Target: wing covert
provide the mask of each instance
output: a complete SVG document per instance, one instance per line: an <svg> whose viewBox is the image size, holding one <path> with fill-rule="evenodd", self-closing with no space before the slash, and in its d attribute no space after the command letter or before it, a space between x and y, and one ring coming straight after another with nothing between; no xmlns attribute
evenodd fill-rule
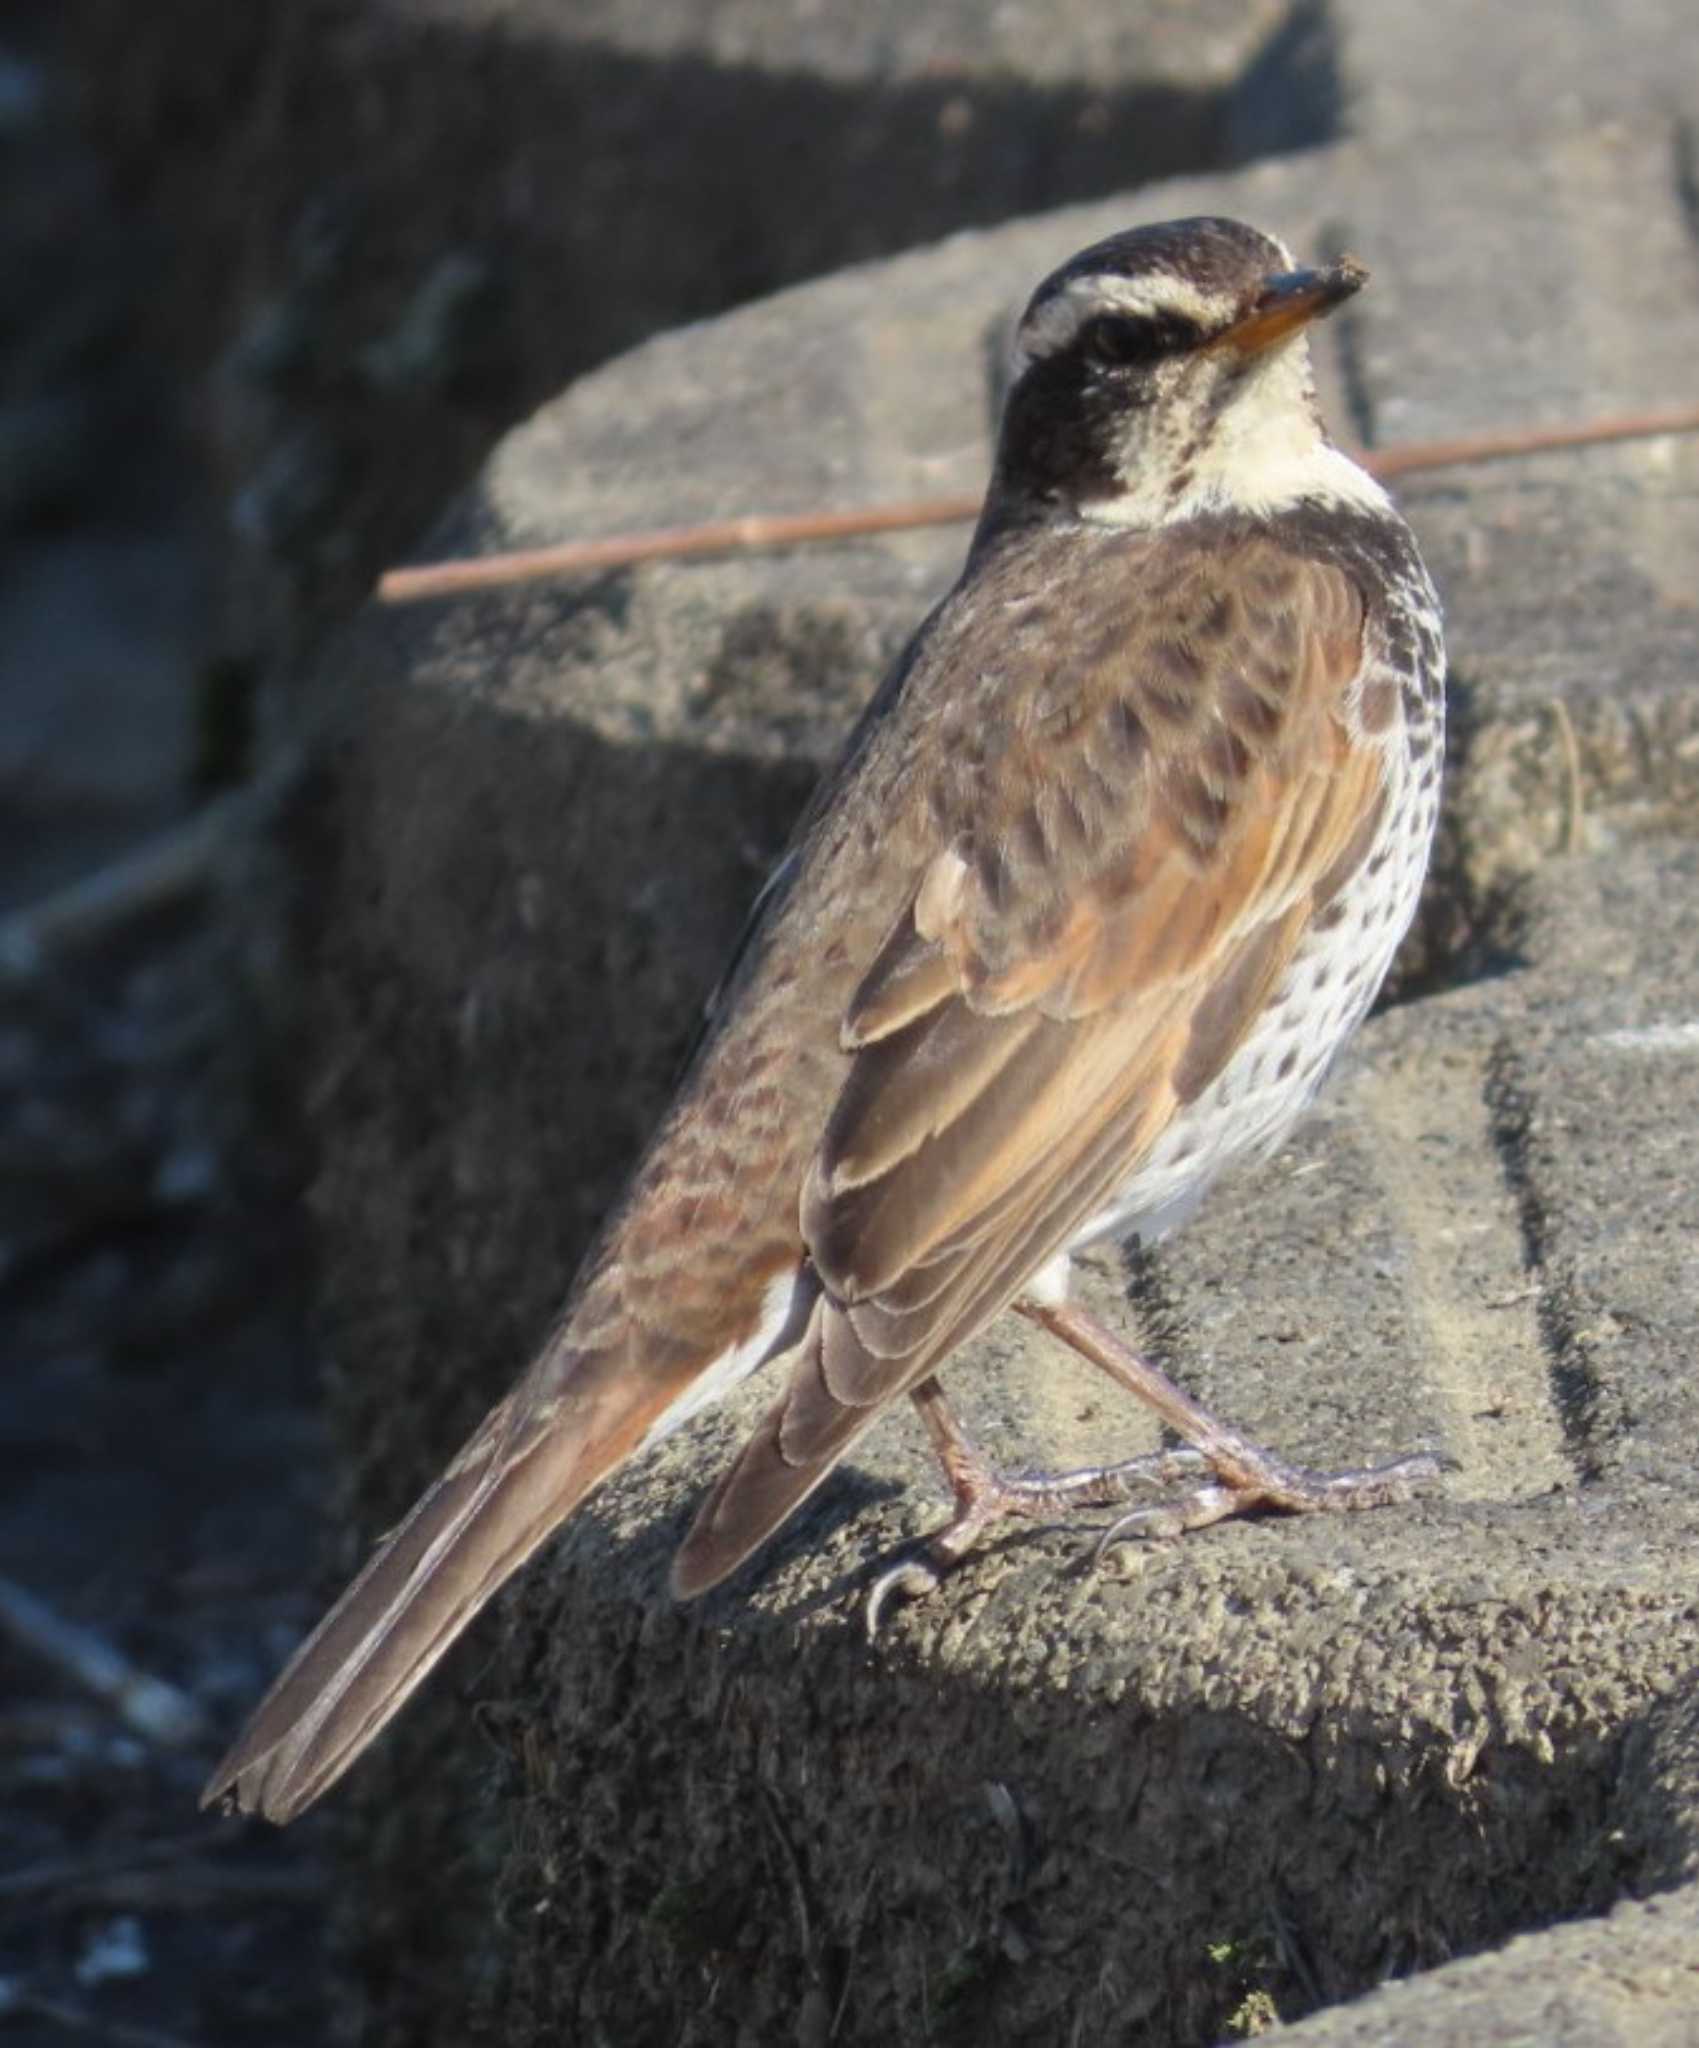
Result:
<svg viewBox="0 0 1699 2048"><path fill-rule="evenodd" d="M1257 1020L1313 917L1368 855L1384 800L1382 751L1351 713L1366 644L1363 599L1345 574L1255 538L1234 554L1194 549L1182 575L1156 560L1163 592L1130 590L1110 634L1046 678L1013 736L992 758L967 759L932 800L942 843L856 989L841 1030L850 1065L802 1194L802 1232L826 1292L785 1394L707 1504L678 1562L681 1591L720 1578L817 1484L878 1411L1005 1307L1027 1278L1112 1200L1178 1110L1209 1086Z"/></svg>

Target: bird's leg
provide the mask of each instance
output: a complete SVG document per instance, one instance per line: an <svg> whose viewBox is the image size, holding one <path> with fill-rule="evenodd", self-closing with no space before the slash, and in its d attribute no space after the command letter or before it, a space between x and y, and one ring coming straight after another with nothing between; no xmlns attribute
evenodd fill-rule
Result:
<svg viewBox="0 0 1699 2048"><path fill-rule="evenodd" d="M919 1552L881 1573L870 1592L865 1619L870 1637L876 1633L884 1607L893 1594L912 1599L931 1593L991 1524L1009 1515L1053 1520L1084 1509L1119 1505L1139 1486L1202 1479L1180 1497L1121 1516L1099 1539L1095 1554L1132 1537L1173 1537L1261 1507L1299 1513L1348 1511L1392 1504L1409 1498L1418 1486L1441 1475L1440 1460L1428 1454L1408 1456L1383 1466L1322 1473L1283 1462L1216 1418L1084 1309L1023 1296L1013 1306L1146 1402L1187 1445L1059 1475L1009 1479L998 1474L952 1413L937 1379L928 1377L910 1392L956 1498L956 1512L948 1523L924 1540Z"/></svg>
<svg viewBox="0 0 1699 2048"><path fill-rule="evenodd" d="M1102 1536L1097 1554L1116 1542L1136 1536L1175 1536L1251 1510L1269 1508L1298 1513L1352 1511L1408 1500L1420 1484L1441 1476L1441 1461L1429 1454L1407 1456L1386 1465L1324 1473L1285 1463L1217 1419L1081 1307L1022 1298L1014 1307L1149 1404L1168 1427L1188 1441L1213 1476L1180 1498L1123 1516Z"/></svg>
<svg viewBox="0 0 1699 2048"><path fill-rule="evenodd" d="M1206 1457L1190 1449L1165 1449L1109 1466L1089 1467L1058 1475L1007 1478L999 1474L956 1418L936 1377L928 1377L910 1392L956 1500L953 1519L924 1539L918 1551L882 1572L869 1593L865 1619L870 1639L877 1632L883 1608L893 1595L916 1600L936 1590L946 1572L961 1560L990 1525L1008 1516L1053 1520L1084 1509L1122 1504L1137 1483L1170 1484L1209 1469Z"/></svg>

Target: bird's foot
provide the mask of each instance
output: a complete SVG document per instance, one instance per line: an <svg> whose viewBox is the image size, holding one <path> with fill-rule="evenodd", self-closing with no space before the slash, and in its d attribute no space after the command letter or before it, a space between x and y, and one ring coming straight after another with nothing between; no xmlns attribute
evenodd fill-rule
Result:
<svg viewBox="0 0 1699 2048"><path fill-rule="evenodd" d="M1085 1311L1071 1304L1025 1296L1014 1306L1148 1403L1166 1425L1187 1440L1186 1446L1053 1477L1002 1478L958 1424L934 1378L910 1390L957 1500L953 1519L875 1579L866 1607L866 1623L871 1640L891 1598L922 1599L936 1588L991 1524L1010 1516L1055 1522L1084 1509L1121 1506L1139 1486L1191 1486L1174 1498L1125 1513L1101 1535L1089 1556L1094 1564L1112 1547L1128 1540L1173 1538L1247 1512L1338 1513L1399 1504L1442 1475L1444 1460L1428 1453L1406 1456L1384 1465L1325 1473L1286 1463L1211 1414Z"/></svg>
<svg viewBox="0 0 1699 2048"><path fill-rule="evenodd" d="M959 1500L955 1515L878 1575L866 1599L865 1622L869 1642L875 1638L891 1601L914 1602L934 1594L991 1525L1010 1517L1054 1523L1086 1511L1121 1505L1140 1487L1172 1487L1187 1479L1198 1482L1174 1498L1125 1512L1097 1537L1086 1558L1095 1567L1114 1546L1130 1541L1172 1539L1248 1512L1337 1513L1401 1504L1443 1473L1441 1459L1418 1453L1382 1465L1327 1473L1294 1466L1252 1446L1236 1445L1232 1460L1219 1465L1201 1450L1170 1448L1114 1464L1057 1475L1004 1479L958 1429L947 1465Z"/></svg>
<svg viewBox="0 0 1699 2048"><path fill-rule="evenodd" d="M1442 1476L1442 1460L1430 1454L1409 1455L1386 1465L1324 1473L1286 1463L1204 1409L1158 1369L1080 1307L1026 1297L1015 1307L1149 1404L1167 1426L1186 1438L1209 1479L1178 1499L1123 1515L1097 1542L1094 1561L1115 1543L1139 1537L1173 1537L1248 1512L1264 1509L1290 1513L1342 1512L1391 1505L1409 1499L1422 1484Z"/></svg>
<svg viewBox="0 0 1699 2048"><path fill-rule="evenodd" d="M1107 1466L1085 1468L1063 1474L1007 1478L997 1472L955 1418L935 1380L928 1380L911 1393L957 1500L954 1516L877 1576L868 1596L864 1617L869 1640L874 1639L891 1599L914 1601L931 1595L992 1524L1011 1517L1052 1523L1086 1510L1122 1505L1139 1485L1171 1486L1211 1470L1202 1453L1188 1448L1161 1450Z"/></svg>
<svg viewBox="0 0 1699 2048"><path fill-rule="evenodd" d="M1345 1512L1397 1504L1412 1498L1422 1485L1442 1476L1442 1460L1428 1454L1410 1455L1384 1465L1325 1473L1291 1465L1251 1446L1238 1445L1232 1458L1218 1464L1198 1453L1200 1460L1215 1476L1177 1499L1125 1513L1100 1536L1092 1552L1092 1563L1099 1562L1111 1547L1130 1540L1173 1538L1247 1512L1267 1510L1289 1513Z"/></svg>

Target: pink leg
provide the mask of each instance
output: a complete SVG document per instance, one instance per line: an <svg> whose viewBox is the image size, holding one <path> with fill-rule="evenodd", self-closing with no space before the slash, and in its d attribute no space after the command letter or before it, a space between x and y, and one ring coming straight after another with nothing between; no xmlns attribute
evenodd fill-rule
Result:
<svg viewBox="0 0 1699 2048"><path fill-rule="evenodd" d="M1390 1505L1410 1498L1419 1486L1440 1476L1441 1462L1430 1454L1409 1455L1386 1465L1323 1473L1286 1463L1221 1422L1089 1314L1071 1304L1050 1305L1024 1299L1015 1304L1018 1311L1045 1328L1151 1406L1166 1424L1190 1443L1215 1478L1171 1503L1126 1515L1108 1531L1099 1548L1132 1535L1173 1536L1264 1506L1295 1513L1352 1511Z"/></svg>
<svg viewBox="0 0 1699 2048"><path fill-rule="evenodd" d="M866 1617L870 1637L876 1633L884 1607L893 1594L916 1599L933 1591L992 1523L1012 1515L1050 1520L1087 1508L1120 1504L1139 1485L1170 1485L1204 1475L1191 1490L1159 1505L1134 1510L1113 1523L1099 1540L1095 1554L1134 1536L1171 1537L1262 1507L1298 1513L1350 1511L1397 1503L1440 1474L1440 1461L1427 1454L1406 1457L1384 1466L1322 1474L1281 1461L1217 1419L1082 1308L1021 1299L1013 1306L1146 1402L1189 1446L1056 1476L1001 1478L956 1420L936 1379L929 1377L910 1392L956 1499L953 1519L926 1539L920 1552L882 1573L870 1592Z"/></svg>

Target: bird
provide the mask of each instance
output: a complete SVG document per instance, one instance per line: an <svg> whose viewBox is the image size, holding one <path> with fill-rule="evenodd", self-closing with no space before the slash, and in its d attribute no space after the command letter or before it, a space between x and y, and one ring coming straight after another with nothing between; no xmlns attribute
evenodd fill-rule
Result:
<svg viewBox="0 0 1699 2048"><path fill-rule="evenodd" d="M1109 1533L1169 1536L1251 1510L1343 1510L1401 1501L1440 1472L1431 1454L1329 1475L1289 1465L1210 1413L1068 1297L1070 1257L1102 1238L1153 1243L1185 1221L1221 1172L1273 1151L1372 1002L1417 904L1437 819L1443 746L1444 658L1439 604L1410 530L1385 493L1328 435L1316 400L1307 330L1359 292L1368 272L1348 256L1304 266L1271 234L1223 217L1140 224L1082 249L1039 284L1015 330L990 482L959 580L916 631L816 790L754 912L673 1100L529 1366L299 1649L207 1784L202 1804L289 1821L342 1777L495 1592L611 1473L759 1372L774 1383L772 1404L703 1500L672 1562L672 1592L689 1599L722 1582L792 1516L900 1395L912 1398L955 1498L952 1518L879 1579L871 1605L932 1592L993 1522L1163 1493ZM1180 1443L1151 1457L1049 1478L1002 1478L955 1418L937 1375L970 1339L1014 1308L1151 1404Z"/></svg>

